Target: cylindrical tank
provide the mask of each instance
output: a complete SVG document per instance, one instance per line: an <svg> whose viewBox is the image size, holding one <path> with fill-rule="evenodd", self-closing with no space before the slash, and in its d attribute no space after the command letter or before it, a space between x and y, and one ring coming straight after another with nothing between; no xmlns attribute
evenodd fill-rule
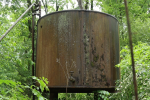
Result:
<svg viewBox="0 0 150 100"><path fill-rule="evenodd" d="M119 41L118 26L118 22L116 18L108 14L103 13L95 11L79 10L67 10L65 11L61 11L49 14L39 19L38 24L37 50L36 63L36 77L43 77L48 78L49 84L48 82L48 87L57 91L58 92L65 92L66 87L68 88L68 92L91 92L95 90L99 90L101 89L109 91L113 91L115 87L115 82L119 77L119 69L114 66L119 63Z"/></svg>

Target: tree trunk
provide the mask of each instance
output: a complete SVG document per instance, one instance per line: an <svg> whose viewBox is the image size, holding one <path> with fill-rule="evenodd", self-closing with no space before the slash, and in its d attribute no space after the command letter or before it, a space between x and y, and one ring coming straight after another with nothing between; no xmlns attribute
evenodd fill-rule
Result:
<svg viewBox="0 0 150 100"><path fill-rule="evenodd" d="M93 0L91 0L91 10L93 10Z"/></svg>
<svg viewBox="0 0 150 100"><path fill-rule="evenodd" d="M88 8L89 2L89 0L86 0L85 10L86 8L86 11L89 7Z"/></svg>
<svg viewBox="0 0 150 100"><path fill-rule="evenodd" d="M82 11L83 8L82 4L82 0L77 0L78 2L79 7Z"/></svg>

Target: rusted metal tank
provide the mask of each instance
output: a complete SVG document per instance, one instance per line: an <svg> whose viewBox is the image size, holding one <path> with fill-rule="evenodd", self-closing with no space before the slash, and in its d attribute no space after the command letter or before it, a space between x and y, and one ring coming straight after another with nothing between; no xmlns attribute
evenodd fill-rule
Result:
<svg viewBox="0 0 150 100"><path fill-rule="evenodd" d="M38 24L37 52L36 63L36 77L44 77L48 78L49 82L48 87L52 90L58 92L65 92L67 86L68 92L91 92L95 90L99 90L101 89L109 91L114 91L115 86L115 82L119 77L119 69L114 67L115 65L119 63L119 43L118 26L118 22L116 18L110 15L101 12L82 10L69 10L65 11L61 11L49 14L39 19Z"/></svg>

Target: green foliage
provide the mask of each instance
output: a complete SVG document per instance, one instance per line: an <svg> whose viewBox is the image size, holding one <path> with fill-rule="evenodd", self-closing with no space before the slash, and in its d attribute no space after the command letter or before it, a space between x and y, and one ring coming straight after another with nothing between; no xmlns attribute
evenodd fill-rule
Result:
<svg viewBox="0 0 150 100"><path fill-rule="evenodd" d="M98 100L110 100L108 98L110 94L109 92L101 90L97 91L98 93Z"/></svg>
<svg viewBox="0 0 150 100"><path fill-rule="evenodd" d="M150 44L150 37L149 39L150 33L150 27L149 29L150 23L150 19L148 18L145 19L145 21L143 21L139 18L138 17L136 21L131 21L132 23L132 31L133 37L133 41L136 45L139 41L144 42Z"/></svg>
<svg viewBox="0 0 150 100"><path fill-rule="evenodd" d="M110 100L108 98L110 94L109 92L101 90L97 91L94 91L94 93L71 93L67 93L67 99L70 100L93 100L94 98L94 94L96 92L98 100ZM59 95L58 95L60 100L65 100L66 98L66 93L59 93Z"/></svg>
<svg viewBox="0 0 150 100"><path fill-rule="evenodd" d="M40 84L40 88L36 86L33 86L32 84L31 89L32 89L32 93L38 97L38 100L48 100L42 96L42 95L43 94L38 91L44 92L44 90L47 91L49 91L49 88L47 86L48 82L47 78L42 77L41 79L40 77L40 79L34 76L32 78L37 81L37 84L38 82Z"/></svg>
<svg viewBox="0 0 150 100"><path fill-rule="evenodd" d="M150 42L148 36L149 38L150 33L149 26L149 19L150 13L149 6L148 2L150 2L150 0L128 0L128 6L130 19L132 32L133 36L133 43L137 44L139 40L140 41L145 42ZM119 25L119 30L120 44L121 50L124 46L128 45L128 37L126 21L126 16L125 11L124 0L97 0L97 5L100 6L103 12L110 14L114 16L118 19Z"/></svg>
<svg viewBox="0 0 150 100"><path fill-rule="evenodd" d="M31 12L27 13L12 31L0 42L0 99L9 100L27 100L31 99L30 93L34 93L41 100L45 99L39 91L36 91L40 89L43 93L44 90L48 90L47 85L47 79L43 78L43 77L39 79L33 76L33 79L37 80L40 85L40 87L33 86L31 76L31 66L35 64L31 59L32 52L31 47L31 23L29 23L31 19ZM150 91L149 87L150 79L149 81L150 73L149 75L150 55L149 51L150 49L150 38L149 40L150 32L150 19L149 21L150 15L149 4L150 0L128 0L128 6L131 24L132 34L133 38L135 62L136 68L138 87L139 99L141 100L145 99L149 99ZM128 100L134 99L133 85L132 80L132 71L131 64L130 51L128 46L128 37L125 12L124 4L123 0L93 0L95 6L99 7L99 10L112 15L118 19L119 23L119 28L121 56L121 63L117 66L121 68L121 79L117 81L118 87L117 86L118 93L111 94L109 98L109 93L105 91L99 91L99 97L105 100L111 99L115 99ZM27 8L31 0L19 0L0 0L0 37L6 31ZM48 13L56 11L56 1L59 7L59 11L67 9L78 9L77 1L74 0L43 0L43 4L47 5ZM68 100L93 100L94 93L88 95L85 93L77 93L79 94L67 93ZM66 98L66 94L59 93L59 98ZM85 4L85 0L83 0L83 5ZM42 5L43 10L45 5ZM36 0L32 0L33 3ZM3 1L7 1L4 4Z"/></svg>
<svg viewBox="0 0 150 100"><path fill-rule="evenodd" d="M33 79L37 81L40 85L40 89L43 93L45 91L43 90L49 91L48 86L47 88L48 80L49 79L42 77L41 79L41 76L39 80L37 77L33 76Z"/></svg>
<svg viewBox="0 0 150 100"><path fill-rule="evenodd" d="M7 100L29 100L32 98L29 98L27 94L25 92L26 90L30 91L31 90L34 95L37 96L38 100L45 100L47 99L43 97L41 92L39 92L40 89L43 93L44 91L44 87L46 91L49 91L48 87L45 85L49 83L48 82L47 79L43 77L43 78L38 79L37 77L33 77L33 79L34 79L40 84L40 88L34 85L30 86L26 85L22 85L20 82L16 82L11 80L0 80L0 88L1 86L0 95L0 99Z"/></svg>
<svg viewBox="0 0 150 100"><path fill-rule="evenodd" d="M150 51L150 46L146 43L144 43L138 42L138 44L134 46L134 50L135 64L135 68L137 77L138 92L139 96L139 100L147 100L149 99L150 91L149 86L150 88L150 79L149 81L150 74L149 69L150 71L150 54L149 49ZM128 46L127 46L122 49L121 52L121 62L117 66L121 68L121 79L117 82L118 86L117 88L118 92L119 93L112 94L112 97L111 95L110 99L115 98L113 99L126 100L126 99L130 100L136 97L134 97L133 79L131 63L130 51Z"/></svg>
<svg viewBox="0 0 150 100"><path fill-rule="evenodd" d="M67 99L70 100L93 100L94 96L94 94L92 93L89 94L85 93L67 93ZM66 93L59 93L58 98L61 100L65 100L66 96Z"/></svg>
<svg viewBox="0 0 150 100"><path fill-rule="evenodd" d="M7 80L13 80L21 82L22 84L26 84L30 85L31 83L31 79L29 78L31 75L31 66L34 64L31 59L32 52L31 47L31 40L30 35L31 35L28 29L28 20L30 19L30 15L29 17L23 18L11 31L1 42L0 45L1 50L0 53L0 74L0 79ZM0 32L1 30L0 36L2 36L11 25L26 9L22 7L20 7L20 4L18 6L18 1L14 0L12 0L7 3L12 3L8 5L10 6L2 6L3 11L2 9L0 12L0 13L3 17L1 18L3 18L0 25ZM23 0L19 3L24 3L26 2ZM17 11L19 13L15 14L14 14L15 12L13 11ZM16 8L11 8L13 6ZM9 13L6 13L7 12Z"/></svg>
<svg viewBox="0 0 150 100"><path fill-rule="evenodd" d="M8 100L12 100L21 99L23 98L23 100L27 100L30 98L23 92L25 91L25 87L23 85L22 86L20 82L15 82L11 80L0 80L0 88L1 86L0 95L0 99Z"/></svg>

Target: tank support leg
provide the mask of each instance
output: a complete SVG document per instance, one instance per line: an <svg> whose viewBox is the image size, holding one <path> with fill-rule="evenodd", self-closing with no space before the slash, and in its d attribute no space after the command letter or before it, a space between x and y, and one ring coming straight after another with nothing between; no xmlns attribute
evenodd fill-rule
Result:
<svg viewBox="0 0 150 100"><path fill-rule="evenodd" d="M100 97L98 92L95 92L94 95L94 100L105 100L101 97Z"/></svg>
<svg viewBox="0 0 150 100"><path fill-rule="evenodd" d="M94 100L98 100L98 93L94 93Z"/></svg>
<svg viewBox="0 0 150 100"><path fill-rule="evenodd" d="M58 100L58 93L54 92L50 92L50 100Z"/></svg>

